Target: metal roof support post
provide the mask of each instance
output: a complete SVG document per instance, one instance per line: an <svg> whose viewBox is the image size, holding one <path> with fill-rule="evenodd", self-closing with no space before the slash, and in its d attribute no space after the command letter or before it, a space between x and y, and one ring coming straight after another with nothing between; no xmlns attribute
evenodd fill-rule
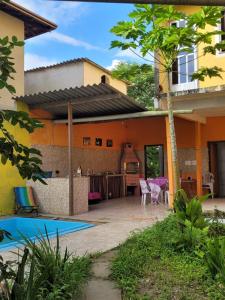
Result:
<svg viewBox="0 0 225 300"><path fill-rule="evenodd" d="M73 120L72 105L71 101L68 101L67 105L68 109L68 161L69 179L69 215L73 215L74 213L74 195L73 172Z"/></svg>

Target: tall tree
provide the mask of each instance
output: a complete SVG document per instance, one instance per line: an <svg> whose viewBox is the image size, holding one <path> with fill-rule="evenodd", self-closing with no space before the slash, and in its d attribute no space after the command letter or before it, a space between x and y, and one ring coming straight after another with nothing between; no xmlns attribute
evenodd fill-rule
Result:
<svg viewBox="0 0 225 300"><path fill-rule="evenodd" d="M154 78L154 74L152 65L146 64L142 64L127 62L120 62L112 71L112 76L118 79L126 80L130 82L130 86L128 88L128 95L133 98L138 102L142 104L150 109L153 109L154 103L155 89Z"/></svg>
<svg viewBox="0 0 225 300"><path fill-rule="evenodd" d="M173 173L175 180L175 191L180 187L179 172L175 129L174 122L173 110L171 92L171 74L175 63L176 65L178 55L182 52L187 54L192 52L201 45L203 48L202 56L209 54L216 55L217 50L223 50L225 47L224 41L213 44L213 39L216 35L225 33L216 30L222 15L221 8L215 7L204 7L194 14L190 15L180 12L173 6L158 5L154 6L146 5L136 5L134 10L129 15L130 21L121 21L110 30L121 39L111 42L111 48L119 47L123 50L132 49L133 52L139 50L144 57L148 54L155 53L155 59L160 69L159 72L165 73L168 88L167 91L167 102L172 154ZM192 80L203 80L207 77L220 76L221 69L215 65L213 68L202 67L192 74ZM183 26L174 26L174 21L179 21L183 20Z"/></svg>

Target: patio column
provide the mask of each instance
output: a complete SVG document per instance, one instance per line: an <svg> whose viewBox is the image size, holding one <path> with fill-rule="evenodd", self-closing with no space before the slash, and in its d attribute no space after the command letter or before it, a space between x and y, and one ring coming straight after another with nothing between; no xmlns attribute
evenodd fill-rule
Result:
<svg viewBox="0 0 225 300"><path fill-rule="evenodd" d="M173 171L172 156L172 151L170 134L169 125L169 118L167 117L165 118L166 124L166 132L167 150L167 167L168 171L169 189L169 207L172 208L173 208L175 193L175 188Z"/></svg>
<svg viewBox="0 0 225 300"><path fill-rule="evenodd" d="M201 123L197 122L195 122L195 141L196 159L196 171L197 189L197 195L200 196L202 195L202 151L201 134Z"/></svg>
<svg viewBox="0 0 225 300"><path fill-rule="evenodd" d="M68 162L69 180L69 215L73 215L74 213L74 205L73 200L74 196L73 189L73 120L72 105L71 101L68 101L67 105L68 111Z"/></svg>

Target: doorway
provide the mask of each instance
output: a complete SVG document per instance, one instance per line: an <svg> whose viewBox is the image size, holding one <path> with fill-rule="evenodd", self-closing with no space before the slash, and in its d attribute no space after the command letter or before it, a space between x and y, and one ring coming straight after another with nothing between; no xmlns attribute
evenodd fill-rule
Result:
<svg viewBox="0 0 225 300"><path fill-rule="evenodd" d="M218 142L210 142L208 143L209 153L209 168L210 172L214 175L215 179L214 188L215 192L215 196L220 197L225 197L225 141L222 141Z"/></svg>
<svg viewBox="0 0 225 300"><path fill-rule="evenodd" d="M153 178L160 177L164 176L164 152L163 145L145 145L144 149L145 163L145 178Z"/></svg>

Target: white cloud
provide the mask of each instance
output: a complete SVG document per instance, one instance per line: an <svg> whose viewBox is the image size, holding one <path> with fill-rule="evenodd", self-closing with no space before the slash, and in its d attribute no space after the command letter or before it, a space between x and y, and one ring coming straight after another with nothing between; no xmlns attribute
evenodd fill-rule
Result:
<svg viewBox="0 0 225 300"><path fill-rule="evenodd" d="M147 54L144 58L142 55L139 49L137 49L133 51L129 49L125 49L127 50L121 50L117 52L115 56L118 57L126 58L132 60L133 60L144 63L154 63L154 58L153 54Z"/></svg>
<svg viewBox="0 0 225 300"><path fill-rule="evenodd" d="M118 66L119 64L123 62L122 60L114 59L113 61L112 59L112 64L110 66L106 67L107 69L111 71L112 70Z"/></svg>
<svg viewBox="0 0 225 300"><path fill-rule="evenodd" d="M52 32L46 35L45 34L45 38L56 41L62 43L70 45L76 47L82 47L86 49L87 50L100 50L102 49L98 47L88 43L84 41L82 41L68 35L63 34L55 31L56 32Z"/></svg>
<svg viewBox="0 0 225 300"><path fill-rule="evenodd" d="M46 57L37 55L38 54L26 53L25 56L25 70L28 70L34 68L55 64L58 62L54 59L50 59Z"/></svg>
<svg viewBox="0 0 225 300"><path fill-rule="evenodd" d="M38 45L49 42L56 42L66 44L73 47L81 47L87 50L98 50L103 51L103 49L101 48L84 41L77 39L76 38L66 34L61 33L57 31L53 31L42 35L38 36L33 39L27 41L27 44L34 45Z"/></svg>
<svg viewBox="0 0 225 300"><path fill-rule="evenodd" d="M22 6L23 6L32 11L54 22L59 23L63 23L68 24L72 22L73 22L85 12L87 8L87 6L78 2L64 2L40 0L15 0L15 2Z"/></svg>

